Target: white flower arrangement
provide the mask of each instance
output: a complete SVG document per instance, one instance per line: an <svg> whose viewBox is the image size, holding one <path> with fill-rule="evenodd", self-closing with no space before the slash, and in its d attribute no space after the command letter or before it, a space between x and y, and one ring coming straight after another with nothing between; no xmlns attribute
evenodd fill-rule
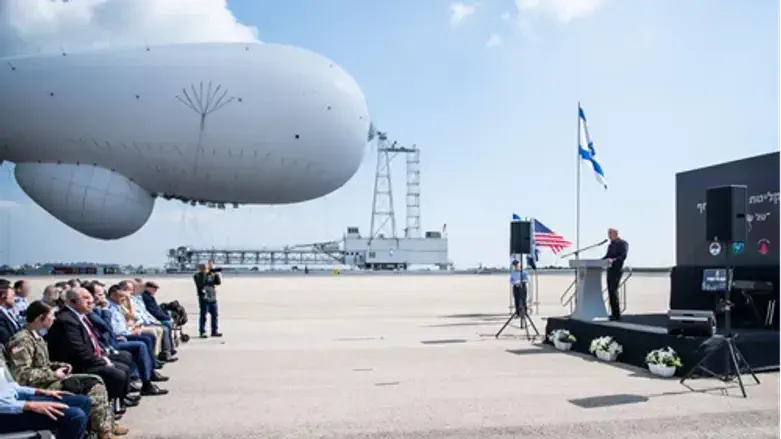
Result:
<svg viewBox="0 0 781 439"><path fill-rule="evenodd" d="M664 348L653 350L646 355L646 363L650 365L655 365L665 367L673 367L677 368L683 366L679 356L670 346Z"/></svg>
<svg viewBox="0 0 781 439"><path fill-rule="evenodd" d="M618 343L610 336L604 336L593 339L590 345L589 351L593 354L597 354L598 352L602 352L613 358L617 357L623 350L622 346Z"/></svg>
<svg viewBox="0 0 781 439"><path fill-rule="evenodd" d="M556 329L551 332L548 336L549 341L554 342L558 341L560 343L573 343L577 340L575 336L571 334L569 330L565 329Z"/></svg>

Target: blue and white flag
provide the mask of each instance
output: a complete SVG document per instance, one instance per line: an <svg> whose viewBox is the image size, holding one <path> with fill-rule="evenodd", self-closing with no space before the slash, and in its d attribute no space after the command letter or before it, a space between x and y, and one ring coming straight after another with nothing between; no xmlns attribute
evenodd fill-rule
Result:
<svg viewBox="0 0 781 439"><path fill-rule="evenodd" d="M588 131L587 120L583 109L579 105L579 130L580 134L579 145L579 152L581 159L590 163L594 171L597 181L607 190L607 184L603 169L598 161L596 152L592 141Z"/></svg>

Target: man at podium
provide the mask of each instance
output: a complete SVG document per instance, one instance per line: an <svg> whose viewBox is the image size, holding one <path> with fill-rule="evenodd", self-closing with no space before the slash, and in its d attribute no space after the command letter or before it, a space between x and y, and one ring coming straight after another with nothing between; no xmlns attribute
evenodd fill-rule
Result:
<svg viewBox="0 0 781 439"><path fill-rule="evenodd" d="M618 229L610 228L607 233L610 241L606 254L603 258L610 264L607 269L607 283L611 313L610 320L620 320L620 308L618 290L622 274L624 263L628 254L628 243L619 237Z"/></svg>

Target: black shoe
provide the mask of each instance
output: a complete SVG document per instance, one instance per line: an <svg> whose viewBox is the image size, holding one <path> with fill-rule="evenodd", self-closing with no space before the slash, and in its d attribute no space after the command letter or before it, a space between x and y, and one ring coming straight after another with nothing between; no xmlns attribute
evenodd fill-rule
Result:
<svg viewBox="0 0 781 439"><path fill-rule="evenodd" d="M159 361L160 360L155 360L155 362L154 369L157 370L163 369L164 365L165 364Z"/></svg>
<svg viewBox="0 0 781 439"><path fill-rule="evenodd" d="M152 383L153 382L164 382L169 380L169 377L167 377L163 375L156 371L153 371L151 378Z"/></svg>
<svg viewBox="0 0 781 439"><path fill-rule="evenodd" d="M151 383L146 383L140 393L145 396L155 396L168 394L168 390L159 388L155 385Z"/></svg>
<svg viewBox="0 0 781 439"><path fill-rule="evenodd" d="M122 404L124 408L131 407L135 407L139 405L140 403L140 399L131 399L130 397L126 397L122 402Z"/></svg>
<svg viewBox="0 0 781 439"><path fill-rule="evenodd" d="M198 336L202 339L204 339L208 338L207 334L203 333L202 333Z"/></svg>
<svg viewBox="0 0 781 439"><path fill-rule="evenodd" d="M211 335L211 337L223 337L223 334L218 332L213 332Z"/></svg>
<svg viewBox="0 0 781 439"><path fill-rule="evenodd" d="M134 381L130 383L130 392L136 392L141 390L142 386L142 382L138 381Z"/></svg>
<svg viewBox="0 0 781 439"><path fill-rule="evenodd" d="M158 360L165 363L175 362L179 359L175 357L174 356L167 352L163 352L158 356Z"/></svg>
<svg viewBox="0 0 781 439"><path fill-rule="evenodd" d="M141 396L136 395L136 396L129 394L125 396L125 400L127 400L136 401L136 402L141 400Z"/></svg>
<svg viewBox="0 0 781 439"><path fill-rule="evenodd" d="M609 319L611 321L621 321L621 317L619 316L610 316Z"/></svg>
<svg viewBox="0 0 781 439"><path fill-rule="evenodd" d="M170 354L173 355L177 355L178 351L174 349L171 349Z"/></svg>

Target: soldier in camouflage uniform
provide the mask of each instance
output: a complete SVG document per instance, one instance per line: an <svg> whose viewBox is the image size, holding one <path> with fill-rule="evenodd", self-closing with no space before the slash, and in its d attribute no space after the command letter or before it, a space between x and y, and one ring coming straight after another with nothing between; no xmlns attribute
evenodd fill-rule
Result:
<svg viewBox="0 0 781 439"><path fill-rule="evenodd" d="M31 303L27 313L27 327L16 334L9 342L7 347L10 363L14 373L15 379L20 385L53 390L62 390L62 379L69 377L89 377L99 382L90 389L87 394L92 400L93 408L90 416L88 434L89 438L109 439L128 433L126 428L114 423L113 411L104 383L98 375L79 374L75 375L70 374L71 368L70 364L50 361L47 344L39 332L47 330L54 320L52 308L40 301Z"/></svg>

